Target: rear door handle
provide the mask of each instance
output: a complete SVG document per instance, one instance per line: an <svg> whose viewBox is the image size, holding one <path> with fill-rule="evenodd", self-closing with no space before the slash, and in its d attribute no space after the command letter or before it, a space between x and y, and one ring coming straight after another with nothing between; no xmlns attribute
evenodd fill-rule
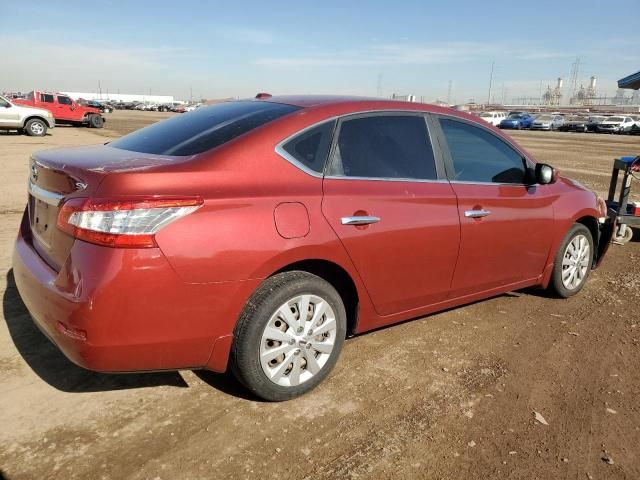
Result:
<svg viewBox="0 0 640 480"><path fill-rule="evenodd" d="M479 210L468 210L464 212L465 217L470 218L478 218L485 217L491 214L491 211L481 209Z"/></svg>
<svg viewBox="0 0 640 480"><path fill-rule="evenodd" d="M341 220L342 225L366 225L376 223L382 220L378 217L372 216L353 216L351 217L342 217Z"/></svg>

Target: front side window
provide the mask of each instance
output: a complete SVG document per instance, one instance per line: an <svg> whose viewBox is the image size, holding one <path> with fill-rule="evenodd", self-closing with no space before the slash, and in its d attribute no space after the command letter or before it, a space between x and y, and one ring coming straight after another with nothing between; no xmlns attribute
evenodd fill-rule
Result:
<svg viewBox="0 0 640 480"><path fill-rule="evenodd" d="M526 161L523 156L505 142L486 130L463 122L449 119L441 118L439 121L450 152L456 180L461 181L487 183L506 183L521 184L526 183L527 174Z"/></svg>
<svg viewBox="0 0 640 480"><path fill-rule="evenodd" d="M322 173L324 169L325 163L329 152L335 121L329 121L301 133L283 145L283 150L296 160L308 168L318 173Z"/></svg>
<svg viewBox="0 0 640 480"><path fill-rule="evenodd" d="M60 104L71 105L72 103L71 99L69 97L63 96L59 96L57 97L59 105Z"/></svg>
<svg viewBox="0 0 640 480"><path fill-rule="evenodd" d="M434 156L424 116L396 115L374 115L370 116L344 120L341 124L336 145L332 157L329 175L353 177L400 179L437 179L437 175Z"/></svg>
<svg viewBox="0 0 640 480"><path fill-rule="evenodd" d="M0 107L5 108L9 107L10 103L2 97L0 97Z"/></svg>
<svg viewBox="0 0 640 480"><path fill-rule="evenodd" d="M42 102L49 103L54 103L54 96L50 94L41 94L40 97Z"/></svg>
<svg viewBox="0 0 640 480"><path fill-rule="evenodd" d="M196 109L192 112L171 118L134 132L110 144L111 147L143 153L174 156L187 156L201 153L219 146L241 135L301 108L296 106L262 101L233 101Z"/></svg>

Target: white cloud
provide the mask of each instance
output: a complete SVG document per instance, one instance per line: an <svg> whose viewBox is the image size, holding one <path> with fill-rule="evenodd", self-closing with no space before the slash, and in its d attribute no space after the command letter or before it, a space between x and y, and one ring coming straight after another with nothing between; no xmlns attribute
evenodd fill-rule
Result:
<svg viewBox="0 0 640 480"><path fill-rule="evenodd" d="M252 28L234 27L223 27L216 30L215 34L228 41L236 43L246 43L258 45L271 45L276 43L277 39L275 35L267 31Z"/></svg>

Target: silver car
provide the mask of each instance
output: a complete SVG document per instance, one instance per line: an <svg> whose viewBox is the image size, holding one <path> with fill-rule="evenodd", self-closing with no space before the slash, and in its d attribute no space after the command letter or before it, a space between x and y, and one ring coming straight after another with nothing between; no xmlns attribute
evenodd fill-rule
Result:
<svg viewBox="0 0 640 480"><path fill-rule="evenodd" d="M531 126L531 130L557 130L560 126L564 125L565 121L561 115L548 114L544 114L537 117Z"/></svg>

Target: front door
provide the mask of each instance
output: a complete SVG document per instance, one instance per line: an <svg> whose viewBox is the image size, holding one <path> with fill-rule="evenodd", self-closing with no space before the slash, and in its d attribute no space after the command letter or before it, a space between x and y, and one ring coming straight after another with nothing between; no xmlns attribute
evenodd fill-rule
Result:
<svg viewBox="0 0 640 480"><path fill-rule="evenodd" d="M451 184L458 200L458 210L461 226L460 252L451 288L451 297L458 297L537 278L543 273L551 246L553 226L552 196L547 186L530 184L531 165L524 155L500 137L484 128L464 121L441 117L439 121Z"/></svg>
<svg viewBox="0 0 640 480"><path fill-rule="evenodd" d="M378 314L383 316L414 309L447 299L458 253L459 235L459 223L455 196L451 186L444 178L444 170L436 163L424 114L407 113L376 113L347 117L339 123L327 173L323 182L324 193L322 207L324 215L344 245L363 281Z"/></svg>
<svg viewBox="0 0 640 480"><path fill-rule="evenodd" d="M2 97L0 97L0 127L5 127L20 126L20 115L17 111L17 108L10 103Z"/></svg>
<svg viewBox="0 0 640 480"><path fill-rule="evenodd" d="M57 102L56 106L57 108L58 114L57 118L68 120L76 120L77 115L75 111L76 110L75 105L71 98L67 96L63 95L57 95Z"/></svg>

